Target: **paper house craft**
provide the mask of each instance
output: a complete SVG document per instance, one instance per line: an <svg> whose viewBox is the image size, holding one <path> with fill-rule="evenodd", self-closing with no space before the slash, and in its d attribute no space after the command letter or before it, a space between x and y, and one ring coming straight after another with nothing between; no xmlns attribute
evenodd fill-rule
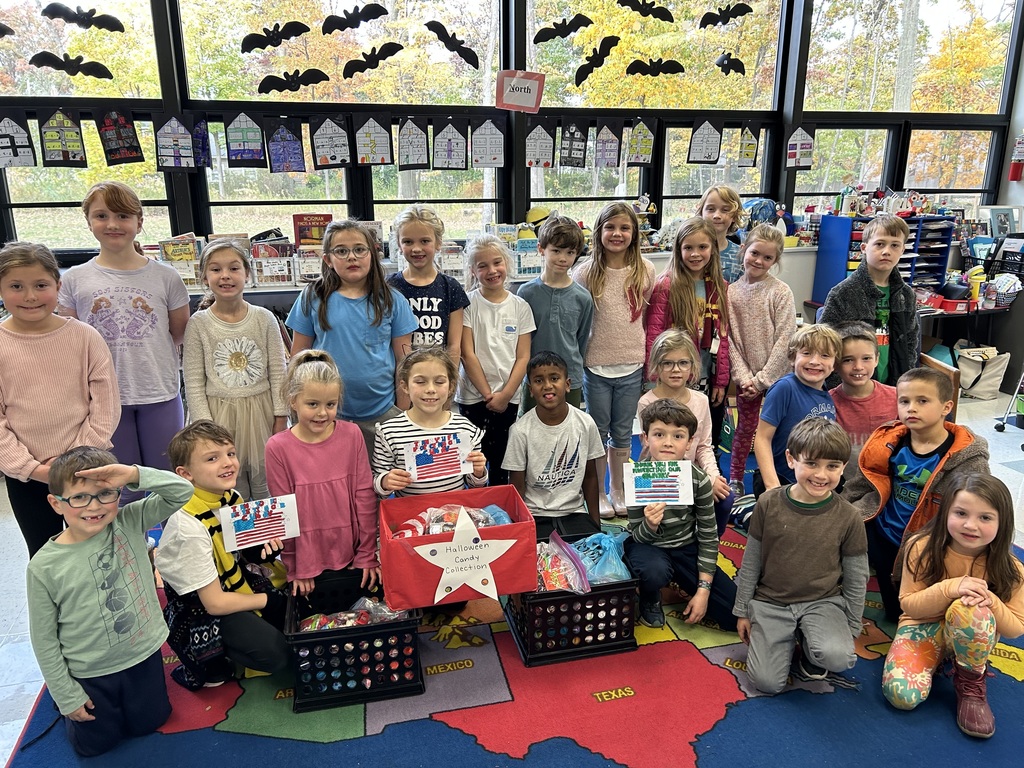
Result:
<svg viewBox="0 0 1024 768"><path fill-rule="evenodd" d="M356 130L356 152L358 164L376 164L387 165L392 163L392 155L390 125L386 128L372 117Z"/></svg>
<svg viewBox="0 0 1024 768"><path fill-rule="evenodd" d="M176 117L172 116L156 131L157 166L159 170L170 169L184 169L195 168L195 160L192 134L188 127Z"/></svg>
<svg viewBox="0 0 1024 768"><path fill-rule="evenodd" d="M294 172L305 172L306 168L301 137L301 126L297 137L290 125L278 124L268 139L268 151L271 173Z"/></svg>
<svg viewBox="0 0 1024 768"><path fill-rule="evenodd" d="M260 125L243 112L227 122L225 128L227 151L229 166L234 165L238 167L265 167L266 161L263 140L263 131Z"/></svg>
<svg viewBox="0 0 1024 768"><path fill-rule="evenodd" d="M621 150L621 131L617 134L609 125L601 125L597 133L595 147L595 167L619 167Z"/></svg>
<svg viewBox="0 0 1024 768"><path fill-rule="evenodd" d="M342 120L329 117L325 117L322 122L314 128L315 120L311 122L314 167L318 169L340 168L349 165L351 161L351 154L349 133Z"/></svg>
<svg viewBox="0 0 1024 768"><path fill-rule="evenodd" d="M528 134L526 138L526 163L528 167L550 168L553 164L554 148L554 140L548 128L543 125L536 125Z"/></svg>
<svg viewBox="0 0 1024 768"><path fill-rule="evenodd" d="M425 124L418 124L416 120L406 119L401 124L398 135L398 164L400 169L429 168L428 141L427 133L424 128Z"/></svg>
<svg viewBox="0 0 1024 768"><path fill-rule="evenodd" d="M134 124L130 117L118 110L112 110L105 113L97 125L101 142L108 165L113 165L130 162L141 162L144 158Z"/></svg>
<svg viewBox="0 0 1024 768"><path fill-rule="evenodd" d="M0 122L0 167L32 167L36 165L34 150L27 130L15 120L9 117L5 117Z"/></svg>
<svg viewBox="0 0 1024 768"><path fill-rule="evenodd" d="M574 121L562 126L559 160L559 164L564 167L575 167L580 168L585 167L587 141L586 126L581 130Z"/></svg>
<svg viewBox="0 0 1024 768"><path fill-rule="evenodd" d="M467 141L465 136L453 123L448 123L440 131L435 134L433 167L437 169L441 168L466 170L467 152Z"/></svg>
<svg viewBox="0 0 1024 768"><path fill-rule="evenodd" d="M494 123L490 118L472 132L472 167L504 167L504 134Z"/></svg>
<svg viewBox="0 0 1024 768"><path fill-rule="evenodd" d="M57 110L39 126L42 140L44 166L63 166L86 167L86 157L80 125L61 110Z"/></svg>
<svg viewBox="0 0 1024 768"><path fill-rule="evenodd" d="M649 165L652 160L654 137L653 130L643 120L637 120L633 126L627 144L627 165Z"/></svg>

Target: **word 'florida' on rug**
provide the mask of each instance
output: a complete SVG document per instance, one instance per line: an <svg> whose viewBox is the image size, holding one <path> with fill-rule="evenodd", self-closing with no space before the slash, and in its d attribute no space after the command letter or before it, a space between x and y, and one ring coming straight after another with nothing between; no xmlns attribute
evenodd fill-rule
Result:
<svg viewBox="0 0 1024 768"><path fill-rule="evenodd" d="M864 631L857 643L858 663L845 677L819 681L796 680L778 697L761 696L750 684L745 673L746 648L734 633L683 622L684 603L666 604L667 626L660 630L636 626L637 651L525 668L495 601L472 601L460 617L428 613L418 635L427 690L421 695L297 714L292 713L292 673L243 680L191 693L167 679L173 707L171 719L157 734L129 741L90 763L108 765L186 766L224 759L253 761L277 768L314 765L379 766L699 766L705 768L772 765L801 766L906 764L911 754L915 764L937 768L980 764L1015 765L1024 741L1024 647L1019 640L1000 642L992 655L988 691L997 724L995 736L985 742L965 736L956 728L953 683L938 675L931 698L913 712L896 712L881 694L882 664L895 628L886 623L873 579L868 585ZM13 754L9 768L77 764L60 725L35 744ZM718 562L733 577L742 559L745 537L731 528L724 534ZM42 732L56 716L51 699L44 689L22 736L23 743ZM165 645L165 664L168 672L178 663Z"/></svg>

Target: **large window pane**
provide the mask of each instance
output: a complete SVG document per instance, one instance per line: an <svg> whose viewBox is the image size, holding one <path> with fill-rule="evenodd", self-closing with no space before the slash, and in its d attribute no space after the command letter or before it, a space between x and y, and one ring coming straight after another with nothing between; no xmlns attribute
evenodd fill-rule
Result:
<svg viewBox="0 0 1024 768"><path fill-rule="evenodd" d="M180 0L190 96L197 99L410 104L493 104L500 35L499 3L494 0L449 0L443 4L416 0L392 0L385 4L390 13L381 18L364 21L355 27L323 35L324 19L333 14L351 13L354 2L335 2L331 0L295 0L284 5L266 0ZM311 29L278 45L262 47L243 54L240 47L244 36L291 21L299 21ZM286 90L261 94L258 87L265 77L319 68L330 80L298 87L297 91ZM479 61L479 70L445 48L424 23L437 20L473 50ZM404 48L377 66L344 78L346 64L391 41Z"/></svg>
<svg viewBox="0 0 1024 768"><path fill-rule="evenodd" d="M639 180L639 168L626 166L624 148L629 139L631 129L627 126L623 132L619 166L612 168L598 168L595 163L596 145L596 128L591 127L588 132L585 163L583 168L557 166L552 168L529 168L531 200L538 201L579 197L620 197L636 196ZM555 162L558 163L558 141L555 142Z"/></svg>
<svg viewBox="0 0 1024 768"><path fill-rule="evenodd" d="M911 135L905 181L907 188L944 189L973 189L982 187L992 138L990 131L934 130L914 130Z"/></svg>
<svg viewBox="0 0 1024 768"><path fill-rule="evenodd" d="M293 240L293 214L326 213L332 214L334 218L345 219L348 215L348 206L341 204L333 205L311 201L306 203L247 205L218 205L210 207L214 230L216 234L234 234L243 233L251 236L275 227L280 229L282 233L289 241Z"/></svg>
<svg viewBox="0 0 1024 768"><path fill-rule="evenodd" d="M667 130L668 150L665 155L665 186L664 193L666 197L688 197L699 198L709 186L723 184L732 186L744 196L760 196L761 174L766 136L764 130L760 134L757 154L754 167L742 167L738 166L740 129L724 129L719 161L713 165L687 163L692 128L671 128ZM681 205L685 211L695 206L695 199L692 204L674 201L673 206Z"/></svg>
<svg viewBox="0 0 1024 768"><path fill-rule="evenodd" d="M1016 4L1002 0L894 0L890 2L850 3L845 0L817 0L814 4L804 108L811 110L951 112L956 113L997 113Z"/></svg>
<svg viewBox="0 0 1024 768"><path fill-rule="evenodd" d="M880 187L887 135L887 130L869 129L818 129L815 134L812 169L797 171L796 192L804 193L838 193L848 186L862 185L866 193Z"/></svg>
<svg viewBox="0 0 1024 768"><path fill-rule="evenodd" d="M91 233L80 207L68 208L19 208L13 210L17 239L44 244L50 248L98 248L98 244ZM144 226L137 240L142 244L155 244L160 240L169 238L171 234L168 209L164 206L145 206L144 211Z"/></svg>
<svg viewBox="0 0 1024 768"><path fill-rule="evenodd" d="M566 106L699 109L771 109L775 73L781 0L758 0L752 12L729 23L699 29L700 20L715 4L691 0L657 3L672 10L674 24L641 14L605 0L527 0L527 69L546 73L544 106ZM568 36L536 44L532 42L537 31L580 12L594 23ZM665 74L655 77L642 74L625 74L630 62L637 60L676 60L686 69L682 74ZM580 87L575 82L577 70L601 43L608 36L621 38L617 46L611 48L603 65L593 71ZM746 75L724 74L714 62L726 50L745 65Z"/></svg>
<svg viewBox="0 0 1024 768"><path fill-rule="evenodd" d="M445 224L444 240L463 240L484 231L485 224L494 223L494 204L476 200L466 200L458 203L427 203L437 214ZM389 251L393 244L392 224L395 218L409 204L402 203L375 204L375 217L383 222L385 237L389 242Z"/></svg>
<svg viewBox="0 0 1024 768"><path fill-rule="evenodd" d="M132 99L160 97L150 2L146 0L106 0L97 13L115 16L123 25L126 31L118 32L94 28L85 30L72 23L46 18L40 12L45 3L31 0L5 0L0 9L0 20L15 30L15 34L0 39L0 95L34 97L46 96L105 97ZM85 61L103 64L113 77L109 79L81 74L72 76L52 68L29 65L27 61L39 52L51 52L60 60L65 53L72 57L83 56Z"/></svg>

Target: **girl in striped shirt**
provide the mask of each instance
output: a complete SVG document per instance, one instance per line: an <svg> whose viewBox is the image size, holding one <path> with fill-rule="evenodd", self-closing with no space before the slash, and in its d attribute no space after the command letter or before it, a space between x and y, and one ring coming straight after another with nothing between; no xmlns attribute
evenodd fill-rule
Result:
<svg viewBox="0 0 1024 768"><path fill-rule="evenodd" d="M465 487L480 487L487 484L486 458L480 449L484 432L464 416L450 412L452 384L456 377L455 363L441 346L414 349L401 363L398 374L400 387L410 399L411 407L400 415L377 424L372 467L375 491L383 498L393 494L400 496L459 490ZM473 464L473 473L415 479L405 467L405 446L426 439L453 434L459 436L461 444L470 448L466 459Z"/></svg>

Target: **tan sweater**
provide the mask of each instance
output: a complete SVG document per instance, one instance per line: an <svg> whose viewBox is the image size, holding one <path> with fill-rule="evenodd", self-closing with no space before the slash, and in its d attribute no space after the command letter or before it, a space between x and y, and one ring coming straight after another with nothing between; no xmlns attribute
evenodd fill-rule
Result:
<svg viewBox="0 0 1024 768"><path fill-rule="evenodd" d="M794 296L788 284L769 274L762 281L750 283L743 277L730 285L727 294L729 317L729 350L732 379L739 384L752 380L760 391L765 391L780 378L792 369L788 356L788 342L796 328Z"/></svg>
<svg viewBox="0 0 1024 768"><path fill-rule="evenodd" d="M25 482L36 468L73 447L87 445L108 449L111 445L110 438L120 418L121 408L116 377L110 352L99 333L88 324L69 318L60 328L45 334L24 334L12 332L0 324L0 471Z"/></svg>
<svg viewBox="0 0 1024 768"><path fill-rule="evenodd" d="M633 321L625 288L630 269L605 269L605 284L602 297L595 300L595 308L585 361L586 367L629 364L643 365L645 361L646 339L642 313ZM654 283L655 273L654 265L647 259L642 257L646 277L643 301L645 306L650 298ZM589 290L588 274L591 261L577 267L573 274L574 279Z"/></svg>

